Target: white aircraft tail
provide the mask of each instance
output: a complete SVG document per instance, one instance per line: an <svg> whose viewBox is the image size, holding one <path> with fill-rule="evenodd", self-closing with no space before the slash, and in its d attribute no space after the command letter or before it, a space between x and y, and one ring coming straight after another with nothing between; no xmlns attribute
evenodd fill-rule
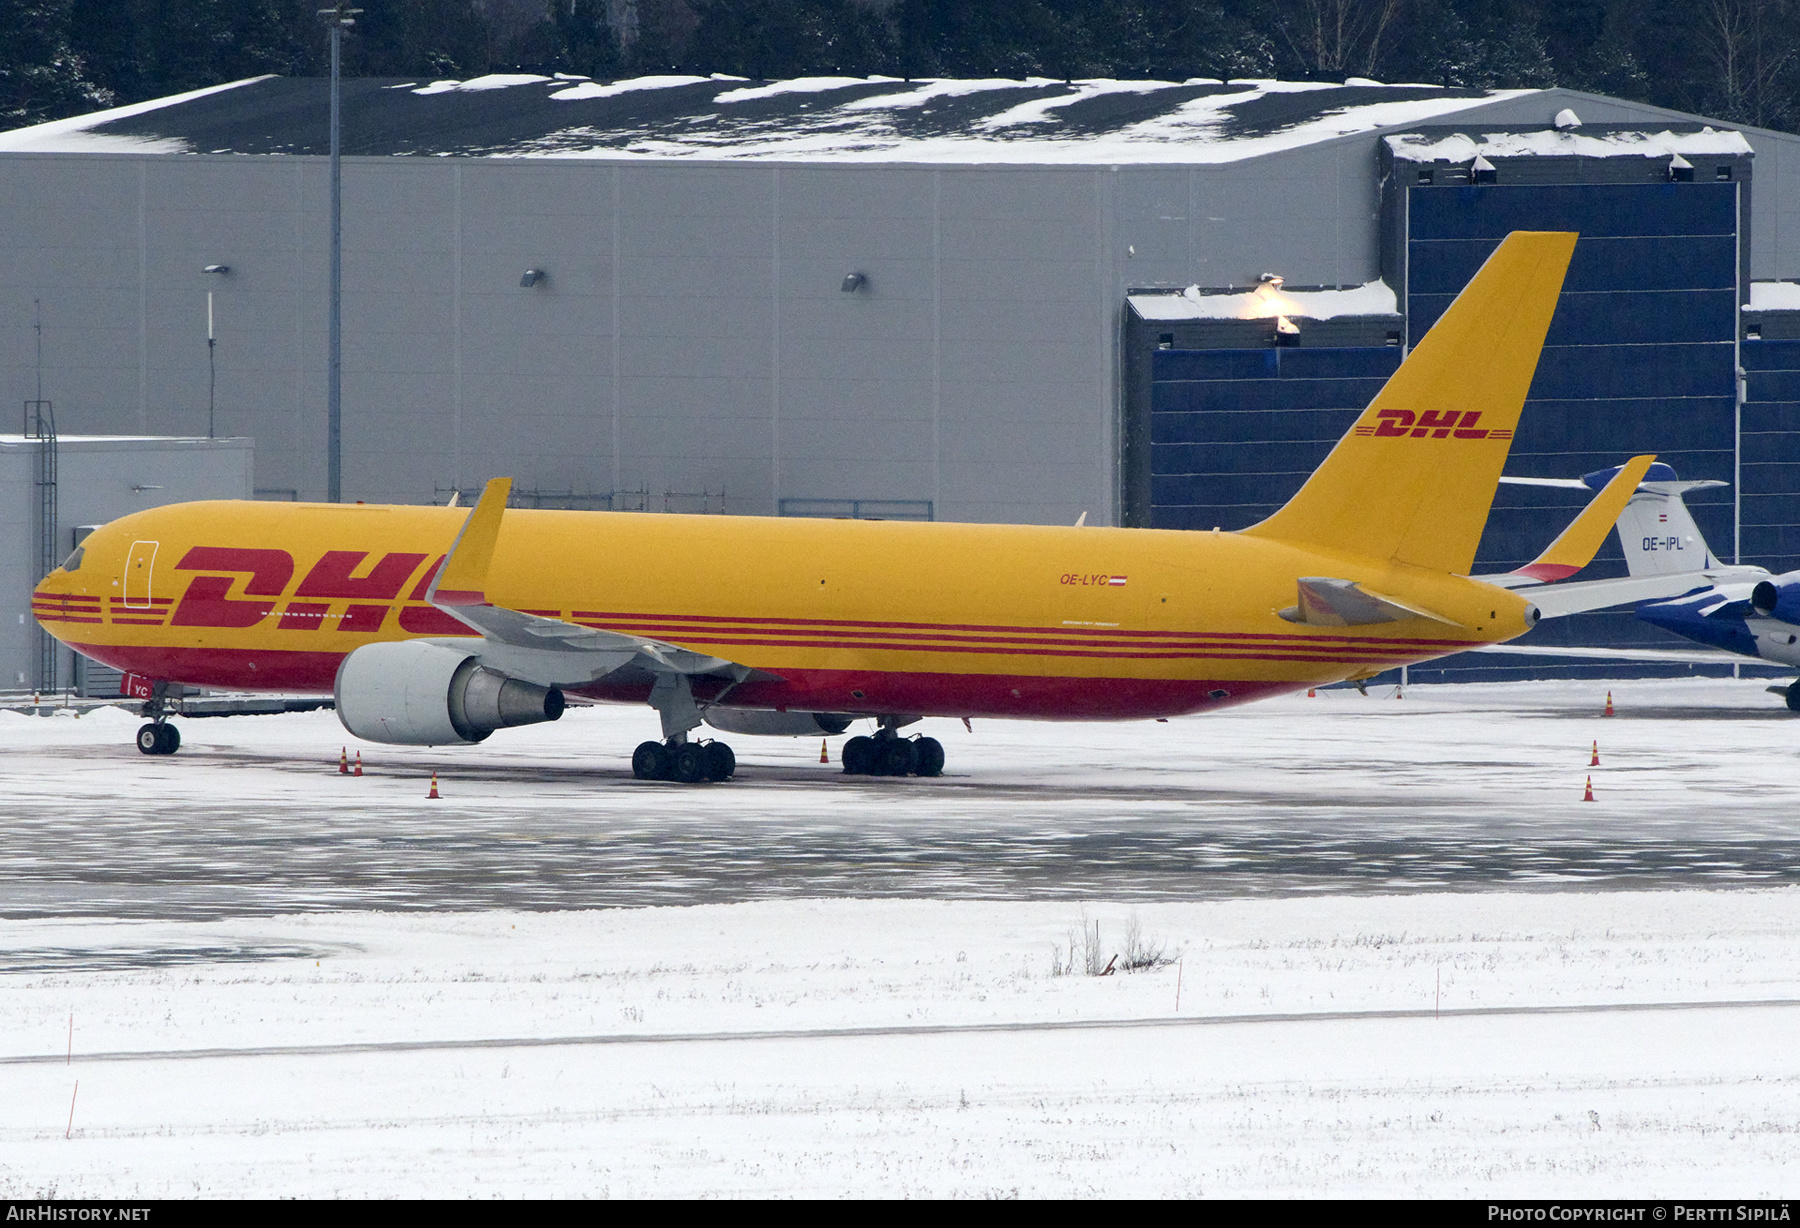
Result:
<svg viewBox="0 0 1800 1228"><path fill-rule="evenodd" d="M1630 576L1677 575L1715 570L1723 566L1710 550L1682 496L1687 491L1728 485L1716 480L1680 481L1668 465L1654 464L1618 519L1616 527ZM1616 471L1609 470L1583 476L1583 482L1598 489Z"/></svg>

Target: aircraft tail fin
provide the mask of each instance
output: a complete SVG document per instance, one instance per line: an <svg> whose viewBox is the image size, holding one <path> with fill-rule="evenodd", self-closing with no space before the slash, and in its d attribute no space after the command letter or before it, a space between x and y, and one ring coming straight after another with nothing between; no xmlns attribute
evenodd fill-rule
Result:
<svg viewBox="0 0 1800 1228"><path fill-rule="evenodd" d="M1719 569L1723 564L1713 555L1683 499L1685 491L1727 485L1719 481L1679 481L1666 465L1657 465L1641 484L1618 518L1617 529L1630 576L1672 575ZM1583 481L1591 485L1610 476L1610 470L1584 476Z"/></svg>
<svg viewBox="0 0 1800 1228"><path fill-rule="evenodd" d="M1297 494L1272 516L1244 533L1466 575L1470 570L1577 238L1566 232L1513 232L1497 248Z"/></svg>

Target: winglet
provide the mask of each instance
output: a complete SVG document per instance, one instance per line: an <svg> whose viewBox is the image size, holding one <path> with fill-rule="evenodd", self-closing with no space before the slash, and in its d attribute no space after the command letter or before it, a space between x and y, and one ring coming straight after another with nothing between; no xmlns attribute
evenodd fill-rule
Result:
<svg viewBox="0 0 1800 1228"><path fill-rule="evenodd" d="M1623 466L1587 506L1533 562L1515 570L1512 574L1543 582L1561 580L1579 571L1590 562L1621 514L1655 459L1654 454L1635 457Z"/></svg>
<svg viewBox="0 0 1800 1228"><path fill-rule="evenodd" d="M486 581L511 487L511 478L497 478L489 481L479 501L470 512L460 533L426 596L426 601L439 606L473 606L489 604L486 595Z"/></svg>

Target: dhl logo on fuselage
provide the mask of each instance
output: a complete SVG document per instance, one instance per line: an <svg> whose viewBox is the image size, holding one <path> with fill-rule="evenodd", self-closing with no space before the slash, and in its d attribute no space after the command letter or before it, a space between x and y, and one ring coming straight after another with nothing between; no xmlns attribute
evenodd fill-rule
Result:
<svg viewBox="0 0 1800 1228"><path fill-rule="evenodd" d="M1428 410L1417 412L1398 409L1387 409L1376 412L1377 425L1357 425L1353 432L1358 436L1388 437L1480 439L1511 439L1513 432L1509 429L1487 429L1476 426L1481 416L1480 411Z"/></svg>
<svg viewBox="0 0 1800 1228"><path fill-rule="evenodd" d="M381 632L409 580L417 579L399 607L398 626L408 633L428 635L471 635L469 627L424 602L433 577L444 561L442 556L421 573L418 567L429 557L426 553L388 552L369 563L369 551L329 550L294 585L295 559L282 549L200 546L190 549L176 565L176 572L195 572L178 601L161 597L139 609L129 597L112 611L114 621L181 627L248 629L274 616L281 631L326 630L364 634ZM160 616L171 603L174 609L165 624Z"/></svg>

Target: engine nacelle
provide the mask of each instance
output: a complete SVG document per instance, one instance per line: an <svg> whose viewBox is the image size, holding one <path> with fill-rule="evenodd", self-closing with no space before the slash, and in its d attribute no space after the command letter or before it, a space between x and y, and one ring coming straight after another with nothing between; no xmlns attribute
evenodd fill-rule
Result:
<svg viewBox="0 0 1800 1228"><path fill-rule="evenodd" d="M352 735L374 742L422 745L442 745L480 742L496 729L557 720L566 708L561 689L524 682L483 666L469 653L419 641L368 644L347 655L337 674L334 691L339 720Z"/></svg>
<svg viewBox="0 0 1800 1228"><path fill-rule="evenodd" d="M856 717L845 714L794 712L713 707L706 712L705 719L708 724L722 731L757 736L800 736L835 735L843 732Z"/></svg>
<svg viewBox="0 0 1800 1228"><path fill-rule="evenodd" d="M1800 572L1794 572L1760 582L1753 588L1750 600L1751 606L1759 615L1775 618L1785 622L1800 624Z"/></svg>

